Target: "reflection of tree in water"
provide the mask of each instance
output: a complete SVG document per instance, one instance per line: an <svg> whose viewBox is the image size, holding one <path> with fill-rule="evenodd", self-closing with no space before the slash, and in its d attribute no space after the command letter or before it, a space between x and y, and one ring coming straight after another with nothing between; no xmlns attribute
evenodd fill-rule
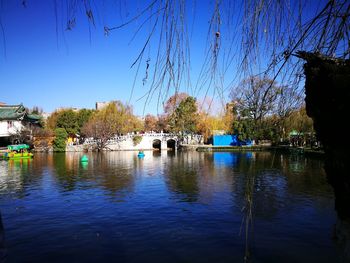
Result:
<svg viewBox="0 0 350 263"><path fill-rule="evenodd" d="M232 166L221 166L218 168L214 161L214 155L211 153L204 153L181 151L174 152L169 150L164 156L166 160L163 164L162 168L166 184L170 192L174 193L176 199L186 202L199 202L203 204L207 204L215 201L215 196L217 192L231 192L231 188L230 186L233 179L231 172L232 170Z"/></svg>
<svg viewBox="0 0 350 263"><path fill-rule="evenodd" d="M128 165L127 159L120 159L112 164L109 159L105 154L101 153L103 154L99 154L100 159L100 163L98 171L97 179L100 185L105 189L109 191L113 194L118 192L120 193L131 192L134 186L134 182L133 167L135 167L137 160L136 155L132 160L133 165Z"/></svg>
<svg viewBox="0 0 350 263"><path fill-rule="evenodd" d="M0 194L15 193L20 196L20 197L24 195L24 193L25 187L24 189L25 181L24 183L25 178L23 175L21 166L12 160L11 160L7 162L0 162ZM24 170L28 169L24 166Z"/></svg>
<svg viewBox="0 0 350 263"><path fill-rule="evenodd" d="M69 155L66 156L66 153L55 153L53 156L53 161L54 169L56 173L56 178L59 186L63 188L66 191L71 191L75 189L76 187L78 171L77 173L78 166L77 165L79 161L79 158L74 158L73 156Z"/></svg>
<svg viewBox="0 0 350 263"><path fill-rule="evenodd" d="M171 157L169 158L174 157L176 156L176 151L173 150L165 152L167 153L167 157Z"/></svg>
<svg viewBox="0 0 350 263"><path fill-rule="evenodd" d="M318 198L327 195L327 197L331 196L331 189L327 183L323 168L323 164L322 160L293 155L269 152L257 152L254 159L250 160L245 158L238 158L238 164L235 170L239 175L235 181L234 188L235 198L243 207L245 202L244 196L247 190L254 192L254 216L261 218L269 218L275 215L280 205L282 198L284 203L297 201L288 198L287 194L298 195L306 195ZM290 168L298 166L298 169L292 169ZM252 175L255 180L251 180Z"/></svg>
<svg viewBox="0 0 350 263"><path fill-rule="evenodd" d="M323 160L315 158L309 158L304 156L286 155L281 155L281 169L286 177L288 186L287 187L288 191L292 194L305 195L311 196L315 198L328 197L332 197L332 190L329 184L326 183L327 181L325 172L323 168Z"/></svg>
<svg viewBox="0 0 350 263"><path fill-rule="evenodd" d="M161 157L161 151L152 151L152 156L155 157Z"/></svg>
<svg viewBox="0 0 350 263"><path fill-rule="evenodd" d="M330 186L326 184L325 175L322 171L322 161L315 159L310 159L303 156L284 155L284 154L272 152L256 152L253 158L246 158L242 155L239 155L235 170L234 190L235 200L238 207L242 207L243 214L242 225L242 233L244 234L246 243L246 254L245 261L249 261L251 252L249 246L253 228L253 219L270 220L277 216L284 206L291 207L295 207L295 203L298 202L297 198L291 198L305 195L309 199L311 196L313 200L331 196ZM297 165L298 169L290 169L296 167Z"/></svg>
<svg viewBox="0 0 350 263"><path fill-rule="evenodd" d="M286 196L286 178L282 177L279 171L275 170L267 170L258 172L255 176L254 193L254 213L255 217L262 219L268 220L274 217L278 212L280 208L281 203L287 201L285 200Z"/></svg>
<svg viewBox="0 0 350 263"><path fill-rule="evenodd" d="M235 199L237 203L236 205L241 206L243 214L241 229L241 235L243 232L245 239L245 254L244 261L247 262L250 260L250 252L249 243L251 231L251 227L253 218L253 211L255 176L255 170L256 166L253 158L247 158L242 154L237 155L235 171L239 174L235 179L234 188Z"/></svg>
<svg viewBox="0 0 350 263"><path fill-rule="evenodd" d="M104 189L109 190L111 194L115 194L118 193L123 195L129 192L132 192L134 180L133 176L129 173L125 171L121 170L120 172L116 174L107 172L106 170L106 175L100 180L100 184Z"/></svg>
<svg viewBox="0 0 350 263"><path fill-rule="evenodd" d="M235 179L234 190L236 205L242 208L243 216L242 220L241 233L245 239L245 253L244 262L250 262L251 258L251 250L250 245L253 232L253 219L260 218L258 219L269 220L275 216L278 212L281 199L284 198L286 181L279 172L279 164L276 160L276 154L269 152L256 152L250 156L242 154L238 155L237 165L234 172L238 174Z"/></svg>
<svg viewBox="0 0 350 263"><path fill-rule="evenodd" d="M236 166L233 172L236 174L233 192L235 196L236 205L242 209L243 215L241 229L241 234L244 235L245 241L245 254L244 261L249 262L251 258L250 241L253 229L253 217L273 217L277 212L276 206L277 208L276 194L278 191L279 184L271 184L275 178L273 175L274 159L270 152L257 152L251 155L239 154L238 153ZM266 167L271 167L271 169L266 169Z"/></svg>
<svg viewBox="0 0 350 263"><path fill-rule="evenodd" d="M281 168L279 159L279 155L274 152L257 152L255 155L255 159L254 163L249 164L255 168L249 168L253 173L254 179L255 177L254 183L251 187L253 192L254 198L254 216L258 218L268 220L272 218L277 214L280 207L281 201L285 202L286 186L286 178L282 176L281 172Z"/></svg>
<svg viewBox="0 0 350 263"><path fill-rule="evenodd" d="M41 164L39 164L32 159L19 159L17 160L10 160L6 161L0 163L0 194L6 194L10 193L16 195L16 197L21 198L25 196L27 187L25 186L32 185L38 185L41 183L42 173L43 169Z"/></svg>
<svg viewBox="0 0 350 263"><path fill-rule="evenodd" d="M302 172L305 170L305 167L307 163L307 160L303 155L299 154L295 153L297 154L292 154L285 157L288 157L283 159L284 161L288 161L288 162L284 164L288 164L288 166L285 166L287 172L297 173Z"/></svg>
<svg viewBox="0 0 350 263"><path fill-rule="evenodd" d="M105 153L101 152L94 155L93 161L94 163L92 172L90 172L84 175L84 179L108 191L110 195L115 196L117 193L119 197L133 191L134 183L135 177L134 179L135 168L140 165L139 161L136 155L129 152Z"/></svg>
<svg viewBox="0 0 350 263"><path fill-rule="evenodd" d="M106 190L112 195L119 194L123 196L128 192L132 191L134 183L134 172L135 168L140 166L137 157L128 153L102 153L94 153L90 155L88 163L83 164L79 161L81 156L76 154L62 153L54 154L54 169L56 173L56 179L59 187L63 188L64 191L68 191L90 189L96 188L96 186Z"/></svg>
<svg viewBox="0 0 350 263"><path fill-rule="evenodd" d="M175 158L168 160L166 169L165 173L166 177L166 182L170 190L175 193L181 195L181 201L190 202L195 202L198 200L199 190L197 168L198 163L196 162L193 163L188 159L191 155L184 153L180 155L179 154L179 158Z"/></svg>

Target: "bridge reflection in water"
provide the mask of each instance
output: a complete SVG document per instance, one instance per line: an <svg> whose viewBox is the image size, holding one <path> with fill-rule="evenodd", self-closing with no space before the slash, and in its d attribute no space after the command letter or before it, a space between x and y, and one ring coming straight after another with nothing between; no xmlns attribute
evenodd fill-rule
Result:
<svg viewBox="0 0 350 263"><path fill-rule="evenodd" d="M30 262L110 261L114 259L123 262L241 262L248 250L251 261L268 262L337 262L337 249L330 236L331 230L336 218L334 211L332 190L327 183L320 160L266 152L247 153L216 153L169 151L148 151L142 160L137 157L137 150L100 153L88 153L89 161L85 166L79 161L83 153L49 154L38 154L28 164L0 161L0 199L9 262ZM246 240L242 226L242 220L246 220L247 200L251 200L253 217ZM298 169L294 169L296 163L301 163Z"/></svg>

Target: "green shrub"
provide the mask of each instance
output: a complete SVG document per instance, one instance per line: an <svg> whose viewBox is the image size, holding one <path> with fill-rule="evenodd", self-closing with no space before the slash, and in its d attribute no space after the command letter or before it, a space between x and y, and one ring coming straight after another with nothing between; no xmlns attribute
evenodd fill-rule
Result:
<svg viewBox="0 0 350 263"><path fill-rule="evenodd" d="M57 152L64 152L66 149L66 142L68 134L64 128L56 128L55 131L55 138L53 142L53 150Z"/></svg>
<svg viewBox="0 0 350 263"><path fill-rule="evenodd" d="M139 144L142 140L142 136L137 135L133 137L133 145L135 146Z"/></svg>

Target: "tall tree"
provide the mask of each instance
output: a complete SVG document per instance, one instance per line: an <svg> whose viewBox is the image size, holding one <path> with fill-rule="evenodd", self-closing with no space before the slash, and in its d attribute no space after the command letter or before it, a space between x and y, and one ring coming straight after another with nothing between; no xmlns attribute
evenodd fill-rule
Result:
<svg viewBox="0 0 350 263"><path fill-rule="evenodd" d="M65 129L63 128L58 128L56 129L55 130L55 138L53 142L53 150L57 152L64 152L66 149L66 140L68 136L68 135Z"/></svg>
<svg viewBox="0 0 350 263"><path fill-rule="evenodd" d="M164 107L164 113L168 115L172 114L182 101L186 99L186 98L190 96L186 93L176 93L173 95L165 102Z"/></svg>
<svg viewBox="0 0 350 263"><path fill-rule="evenodd" d="M280 92L277 97L277 99L275 103L275 107L274 111L275 117L270 119L275 127L276 129L276 133L275 140L282 142L288 140L288 133L286 125L286 121L291 114L302 107L302 97L299 92L297 92L295 88L290 86L284 86L286 87L281 87Z"/></svg>
<svg viewBox="0 0 350 263"><path fill-rule="evenodd" d="M210 114L203 112L199 112L198 115L198 119L196 123L196 130L199 134L203 135L204 142L207 142L209 138L213 135L215 131L222 131L226 133L227 131L228 133L231 128L232 122L229 123L229 124L225 122L225 116L211 116Z"/></svg>
<svg viewBox="0 0 350 263"><path fill-rule="evenodd" d="M59 113L60 111L57 111L57 110L52 113L48 117L45 122L45 129L49 130L53 132L57 127L57 119L59 115Z"/></svg>
<svg viewBox="0 0 350 263"><path fill-rule="evenodd" d="M306 133L313 133L314 131L313 126L313 122L311 118L307 116L306 110L304 106L300 108L301 109L295 110L290 114L286 120L286 125L285 125L287 133L289 133L293 131L297 131L299 134Z"/></svg>
<svg viewBox="0 0 350 263"><path fill-rule="evenodd" d="M82 128L86 122L90 119L94 110L84 108L79 110L77 112L71 109L64 109L58 110L54 112L47 118L45 128L49 130L53 131L57 128L64 128L69 136L74 136L77 134L81 134Z"/></svg>
<svg viewBox="0 0 350 263"><path fill-rule="evenodd" d="M196 124L198 120L198 116L196 100L195 98L189 96L185 99L181 101L177 108L175 110L169 117L169 121L170 131L183 135L187 133L192 133L196 132Z"/></svg>
<svg viewBox="0 0 350 263"><path fill-rule="evenodd" d="M254 129L256 129L255 124L251 118L245 117L244 113L243 111L243 115L239 116L241 117L239 118L233 122L232 126L232 130L234 134L238 136L238 139L244 141L248 139L256 139L257 137L257 131Z"/></svg>
<svg viewBox="0 0 350 263"><path fill-rule="evenodd" d="M272 114L275 107L275 103L279 94L281 90L272 80L268 79L261 79L257 77L251 77L243 81L242 81L238 87L232 91L231 96L232 101L236 102L236 107L240 116L244 112L245 117L248 117L255 121L255 122L260 120L268 114Z"/></svg>
<svg viewBox="0 0 350 263"><path fill-rule="evenodd" d="M158 120L157 124L158 130L159 131L169 132L170 130L169 126L168 117L167 115L163 114L158 116Z"/></svg>
<svg viewBox="0 0 350 263"><path fill-rule="evenodd" d="M144 122L144 130L147 131L157 131L158 129L158 120L156 116L149 114L148 113L145 117Z"/></svg>
<svg viewBox="0 0 350 263"><path fill-rule="evenodd" d="M64 110L60 111L57 117L56 123L56 127L59 128L64 128L68 135L70 136L74 136L78 133L79 129L79 126L77 120L77 113L75 112L71 109L66 109L68 110Z"/></svg>
<svg viewBox="0 0 350 263"><path fill-rule="evenodd" d="M80 109L77 113L76 115L76 119L78 127L78 132L81 133L82 128L88 121L92 115L94 111L95 110L89 109Z"/></svg>
<svg viewBox="0 0 350 263"><path fill-rule="evenodd" d="M230 102L225 105L225 109L223 114L221 118L222 120L223 125L222 129L227 133L232 133L232 124L235 120L237 117L237 112L236 105L234 102Z"/></svg>
<svg viewBox="0 0 350 263"><path fill-rule="evenodd" d="M41 115L43 114L43 109L38 106L33 106L33 108L28 111L30 114Z"/></svg>
<svg viewBox="0 0 350 263"><path fill-rule="evenodd" d="M207 142L209 138L217 132L222 133L232 133L232 125L234 118L235 113L234 110L234 103L227 103L223 112L215 116L210 114L210 106L206 109L203 107L199 110L197 123L196 124L196 128L197 132L203 135L204 141Z"/></svg>
<svg viewBox="0 0 350 263"><path fill-rule="evenodd" d="M101 110L95 112L89 120L83 127L83 133L88 137L93 137L96 141L98 151L108 147L108 141L112 138L117 135L121 135L135 130L138 126L139 122L132 112L132 108L130 106L126 105L119 101L109 104Z"/></svg>
<svg viewBox="0 0 350 263"><path fill-rule="evenodd" d="M242 82L238 87L232 91L231 96L232 101L234 101L238 115L238 119L234 123L234 131L239 133L242 138L259 139L263 137L265 127L262 122L265 117L274 113L275 103L278 97L281 92L281 88L276 85L273 80L266 79L262 79L255 77L250 77Z"/></svg>

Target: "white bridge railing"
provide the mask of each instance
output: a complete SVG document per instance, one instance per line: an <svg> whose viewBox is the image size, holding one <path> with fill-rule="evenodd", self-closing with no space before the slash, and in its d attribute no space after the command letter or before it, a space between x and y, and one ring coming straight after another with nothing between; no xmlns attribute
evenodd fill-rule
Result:
<svg viewBox="0 0 350 263"><path fill-rule="evenodd" d="M131 139L135 136L149 137L153 137L156 139L161 139L159 140L166 139L172 139L178 142L179 138L180 137L176 134L168 133L155 133L151 132L149 133L144 133L130 134L118 136L116 136L108 140L108 144L115 144ZM184 136L184 142L197 141L195 142L200 143L204 140L202 135L192 134L194 135L190 135ZM97 140L93 138L86 138L83 144L94 144L98 141Z"/></svg>

